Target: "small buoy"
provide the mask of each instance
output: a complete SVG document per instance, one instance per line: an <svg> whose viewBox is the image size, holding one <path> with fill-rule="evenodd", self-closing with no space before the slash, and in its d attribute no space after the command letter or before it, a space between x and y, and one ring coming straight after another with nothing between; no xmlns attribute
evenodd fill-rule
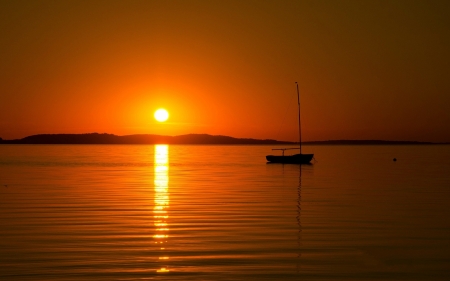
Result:
<svg viewBox="0 0 450 281"><path fill-rule="evenodd" d="M394 163L396 161L398 160L395 158L393 158Z"/></svg>

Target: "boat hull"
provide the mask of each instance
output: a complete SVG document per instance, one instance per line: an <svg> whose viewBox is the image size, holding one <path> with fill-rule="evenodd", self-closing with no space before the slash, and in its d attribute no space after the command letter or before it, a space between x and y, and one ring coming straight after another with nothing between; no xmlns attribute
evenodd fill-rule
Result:
<svg viewBox="0 0 450 281"><path fill-rule="evenodd" d="M310 163L314 156L314 154L296 154L292 155L285 156L277 155L267 155L266 158L268 162L273 163L297 164L306 164Z"/></svg>

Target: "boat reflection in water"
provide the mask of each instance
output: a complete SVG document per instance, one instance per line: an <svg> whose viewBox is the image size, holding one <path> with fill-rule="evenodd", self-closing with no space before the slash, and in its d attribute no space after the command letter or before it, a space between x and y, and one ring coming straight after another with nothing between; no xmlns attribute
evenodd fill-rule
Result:
<svg viewBox="0 0 450 281"><path fill-rule="evenodd" d="M296 218L298 227L298 235L297 240L298 246L297 267L297 274L300 274L301 270L302 247L302 235L301 208L302 194L301 196L302 186L302 166L304 165L298 165L299 167L299 176L297 192L297 214Z"/></svg>
<svg viewBox="0 0 450 281"><path fill-rule="evenodd" d="M169 194L168 189L168 180L169 182L168 171L169 167L168 162L168 145L155 145L154 158L154 188L155 192L154 207L154 223L156 232L153 237L157 246L160 250L159 260L162 264L158 267L157 272L169 272L169 268L166 264L169 258L166 254L166 245L169 237L168 233L169 229L168 222Z"/></svg>

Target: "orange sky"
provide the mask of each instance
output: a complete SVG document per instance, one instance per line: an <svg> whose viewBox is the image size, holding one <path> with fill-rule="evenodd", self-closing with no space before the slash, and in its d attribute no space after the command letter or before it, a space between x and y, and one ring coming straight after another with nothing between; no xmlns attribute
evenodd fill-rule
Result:
<svg viewBox="0 0 450 281"><path fill-rule="evenodd" d="M297 140L296 94L295 81L299 82L302 98L302 140L355 139L416 140L450 142L450 1L316 1L106 1L0 1L0 137L4 139L21 138L32 134L49 133L69 133L158 134L175 135L191 133L217 134L241 137ZM169 121L157 125L152 113L159 107L164 107L171 113Z"/></svg>

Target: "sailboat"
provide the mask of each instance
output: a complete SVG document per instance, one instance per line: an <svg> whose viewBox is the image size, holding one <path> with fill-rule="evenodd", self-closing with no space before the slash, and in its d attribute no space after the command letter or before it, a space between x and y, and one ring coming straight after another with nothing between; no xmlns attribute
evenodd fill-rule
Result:
<svg viewBox="0 0 450 281"><path fill-rule="evenodd" d="M271 149L274 150L280 150L282 151L282 155L267 155L266 158L268 162L273 163L299 164L309 164L313 158L315 154L302 154L301 130L300 109L300 102L299 87L297 81L296 84L298 100L298 114L299 136L299 147L297 148L283 148ZM300 149L299 154L288 155L284 155L285 151L287 150L291 150L293 149Z"/></svg>

